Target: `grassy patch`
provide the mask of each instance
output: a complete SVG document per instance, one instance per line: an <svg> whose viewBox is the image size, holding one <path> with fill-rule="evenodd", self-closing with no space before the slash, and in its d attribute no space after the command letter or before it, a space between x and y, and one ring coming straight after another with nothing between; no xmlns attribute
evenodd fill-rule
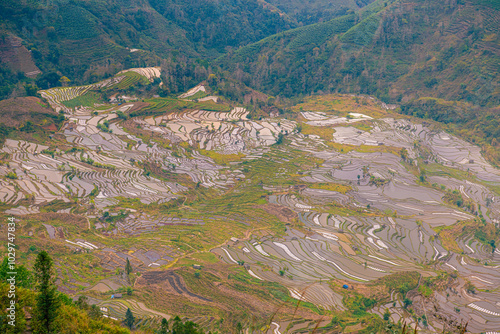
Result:
<svg viewBox="0 0 500 334"><path fill-rule="evenodd" d="M41 207L41 212L57 212L57 211L66 209L74 207L76 203L74 202L65 202L61 200L54 200L42 206Z"/></svg>
<svg viewBox="0 0 500 334"><path fill-rule="evenodd" d="M328 141L332 141L333 139L333 133L334 135L335 131L333 128L321 126L313 126L306 123L302 123L302 129L301 133L305 135L316 135L320 137L322 139Z"/></svg>
<svg viewBox="0 0 500 334"><path fill-rule="evenodd" d="M418 289L419 293L423 295L425 297L429 297L433 295L434 291L432 289L425 285L420 285Z"/></svg>
<svg viewBox="0 0 500 334"><path fill-rule="evenodd" d="M124 78L118 83L107 88L107 90L124 90L133 86L138 85L146 85L150 84L149 80L144 76L137 73L133 71L129 71L118 75L126 77Z"/></svg>
<svg viewBox="0 0 500 334"><path fill-rule="evenodd" d="M324 112L328 114L339 116L347 116L348 113L352 112L361 113L376 118L387 116L389 113L379 105L376 101L364 97L336 94L328 94L330 95L313 96L309 97L303 102L299 103L292 108L293 111L305 111Z"/></svg>
<svg viewBox="0 0 500 334"><path fill-rule="evenodd" d="M350 186L346 185L339 184L333 183L315 183L310 185L309 184L309 188L315 189L319 189L333 191L339 192L343 194L353 189Z"/></svg>
<svg viewBox="0 0 500 334"><path fill-rule="evenodd" d="M400 272L380 278L373 282L373 285L382 285L386 287L388 292L395 291L399 292L405 296L407 292L416 288L420 277L420 273L413 271L409 271L405 272Z"/></svg>
<svg viewBox="0 0 500 334"><path fill-rule="evenodd" d="M441 239L442 244L445 249L460 254L464 251L458 246L457 240L462 239L468 236L472 236L481 243L491 247L491 240L495 241L497 245L500 235L500 231L494 225L482 221L478 219L464 221L448 226L440 226L433 228L438 234Z"/></svg>
<svg viewBox="0 0 500 334"><path fill-rule="evenodd" d="M76 107L82 106L89 107L94 107L95 104L103 103L103 99L101 95L96 92L90 91L73 99L65 101L61 101L66 107L74 109Z"/></svg>
<svg viewBox="0 0 500 334"><path fill-rule="evenodd" d="M192 254L188 257L185 257L177 261L176 265L183 266L191 266L195 264L212 264L217 263L220 261L219 260L213 253L209 252L199 252L201 253L196 253Z"/></svg>
<svg viewBox="0 0 500 334"><path fill-rule="evenodd" d="M435 163L431 163L427 164L419 164L421 169L425 169L426 176L443 176L461 180L467 179L471 179L471 175L465 171Z"/></svg>
<svg viewBox="0 0 500 334"><path fill-rule="evenodd" d="M211 111L228 112L232 109L229 105L220 103L216 103L212 101L197 102L184 100L173 98L153 98L144 100L149 106L144 107L139 110L135 111L130 114L131 117L158 114L174 112L178 112L190 110L202 110Z"/></svg>

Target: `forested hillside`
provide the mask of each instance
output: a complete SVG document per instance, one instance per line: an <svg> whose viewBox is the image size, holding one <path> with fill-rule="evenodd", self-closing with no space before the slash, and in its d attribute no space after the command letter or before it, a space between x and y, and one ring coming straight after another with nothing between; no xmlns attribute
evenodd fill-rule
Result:
<svg viewBox="0 0 500 334"><path fill-rule="evenodd" d="M500 101L499 71L500 67L499 2L483 0L465 1L450 0L443 2L420 0L401 1L379 0L364 7L358 12L348 12L343 16L331 20L302 27L268 37L258 42L241 48L234 53L218 58L218 64L236 75L247 85L274 95L293 97L303 95L335 92L374 95L387 103L395 103L402 106L402 113L459 125L457 131L483 146L483 151L494 161L499 161L498 142L500 135L498 125L500 121L497 107Z"/></svg>
<svg viewBox="0 0 500 334"><path fill-rule="evenodd" d="M294 0L268 0L267 2L279 10L287 15L293 20L302 25L306 25L329 20L347 13L348 11L357 10L373 2L375 0L306 0L302 1Z"/></svg>
<svg viewBox="0 0 500 334"><path fill-rule="evenodd" d="M57 80L62 76L69 78L72 83L88 83L114 74L125 67L160 65L161 59L171 59L182 66L187 59L211 59L220 55L228 48L241 46L293 27L286 18L252 0L238 1L172 1L164 2L153 0L99 0L77 1L58 0L49 2L34 0L26 1L23 6L8 0L0 0L0 43L1 73L0 98L8 97L16 86L24 81L24 75L28 75L21 65L14 61L9 55L19 53L20 47L24 46L30 51L25 62L34 62L42 72L36 79L50 84L39 87L44 88L60 85ZM46 77L58 72L57 78Z"/></svg>
<svg viewBox="0 0 500 334"><path fill-rule="evenodd" d="M464 100L480 106L496 106L500 100L500 89L498 85L498 75L500 68L498 5L495 1L454 1L437 2L421 0L397 1L388 0L374 2L356 14L348 14L330 21L307 26L275 35L240 49L233 54L219 59L219 64L225 68L239 72L242 79L255 88L270 91L275 94L290 96L320 92L350 92L376 95L387 102L403 102L423 96L439 97L448 100Z"/></svg>

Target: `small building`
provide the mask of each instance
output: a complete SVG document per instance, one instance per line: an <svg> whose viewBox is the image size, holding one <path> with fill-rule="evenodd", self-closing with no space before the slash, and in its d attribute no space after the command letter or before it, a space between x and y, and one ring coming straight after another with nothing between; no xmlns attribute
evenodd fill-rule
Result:
<svg viewBox="0 0 500 334"><path fill-rule="evenodd" d="M345 283L342 287L345 289L348 289L350 287L346 284Z"/></svg>
<svg viewBox="0 0 500 334"><path fill-rule="evenodd" d="M193 268L196 269L202 269L202 266L198 264L193 264Z"/></svg>
<svg viewBox="0 0 500 334"><path fill-rule="evenodd" d="M111 296L111 300L112 299L122 298L122 294L120 293L116 294L115 294Z"/></svg>

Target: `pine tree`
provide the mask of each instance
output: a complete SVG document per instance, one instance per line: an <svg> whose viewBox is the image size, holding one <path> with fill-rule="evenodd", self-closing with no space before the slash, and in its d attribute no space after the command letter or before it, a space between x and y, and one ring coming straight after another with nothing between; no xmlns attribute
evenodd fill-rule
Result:
<svg viewBox="0 0 500 334"><path fill-rule="evenodd" d="M59 301L57 297L57 291L54 282L54 275L53 262L49 255L46 251L43 251L38 254L34 267L34 275L37 283L36 288L39 294L36 299L36 306L34 314L34 333L46 334L55 333L54 322L57 316L59 305Z"/></svg>
<svg viewBox="0 0 500 334"><path fill-rule="evenodd" d="M160 328L158 332L158 334L167 334L169 329L168 327L168 323L167 319L163 318L161 322L161 324Z"/></svg>
<svg viewBox="0 0 500 334"><path fill-rule="evenodd" d="M125 325L131 329L132 329L133 325L134 325L135 319L130 309L128 307L125 316Z"/></svg>
<svg viewBox="0 0 500 334"><path fill-rule="evenodd" d="M127 257L126 262L125 271L128 276L132 271L132 267L128 258Z"/></svg>

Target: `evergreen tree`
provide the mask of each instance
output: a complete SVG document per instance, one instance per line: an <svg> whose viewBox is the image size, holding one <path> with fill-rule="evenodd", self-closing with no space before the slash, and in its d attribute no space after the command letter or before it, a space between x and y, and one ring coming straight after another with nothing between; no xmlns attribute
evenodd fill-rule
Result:
<svg viewBox="0 0 500 334"><path fill-rule="evenodd" d="M125 271L128 276L132 271L132 267L128 258L126 260Z"/></svg>
<svg viewBox="0 0 500 334"><path fill-rule="evenodd" d="M167 319L163 318L161 322L160 328L158 332L158 334L167 334L169 330L168 326L168 322Z"/></svg>
<svg viewBox="0 0 500 334"><path fill-rule="evenodd" d="M131 329L132 329L133 325L134 325L135 319L130 309L128 308L125 315L125 325Z"/></svg>
<svg viewBox="0 0 500 334"><path fill-rule="evenodd" d="M199 326L195 323L191 321L188 321L184 323L182 321L178 316L176 316L173 321L172 329L172 333L175 334L202 334L203 332L204 331L198 329Z"/></svg>
<svg viewBox="0 0 500 334"><path fill-rule="evenodd" d="M34 274L36 281L36 290L38 291L38 295L36 298L36 305L33 319L34 321L34 333L45 334L56 333L57 331L54 327L56 317L57 317L59 305L59 300L57 297L57 291L54 282L54 272L52 259L46 251L41 251L38 255L34 267Z"/></svg>

